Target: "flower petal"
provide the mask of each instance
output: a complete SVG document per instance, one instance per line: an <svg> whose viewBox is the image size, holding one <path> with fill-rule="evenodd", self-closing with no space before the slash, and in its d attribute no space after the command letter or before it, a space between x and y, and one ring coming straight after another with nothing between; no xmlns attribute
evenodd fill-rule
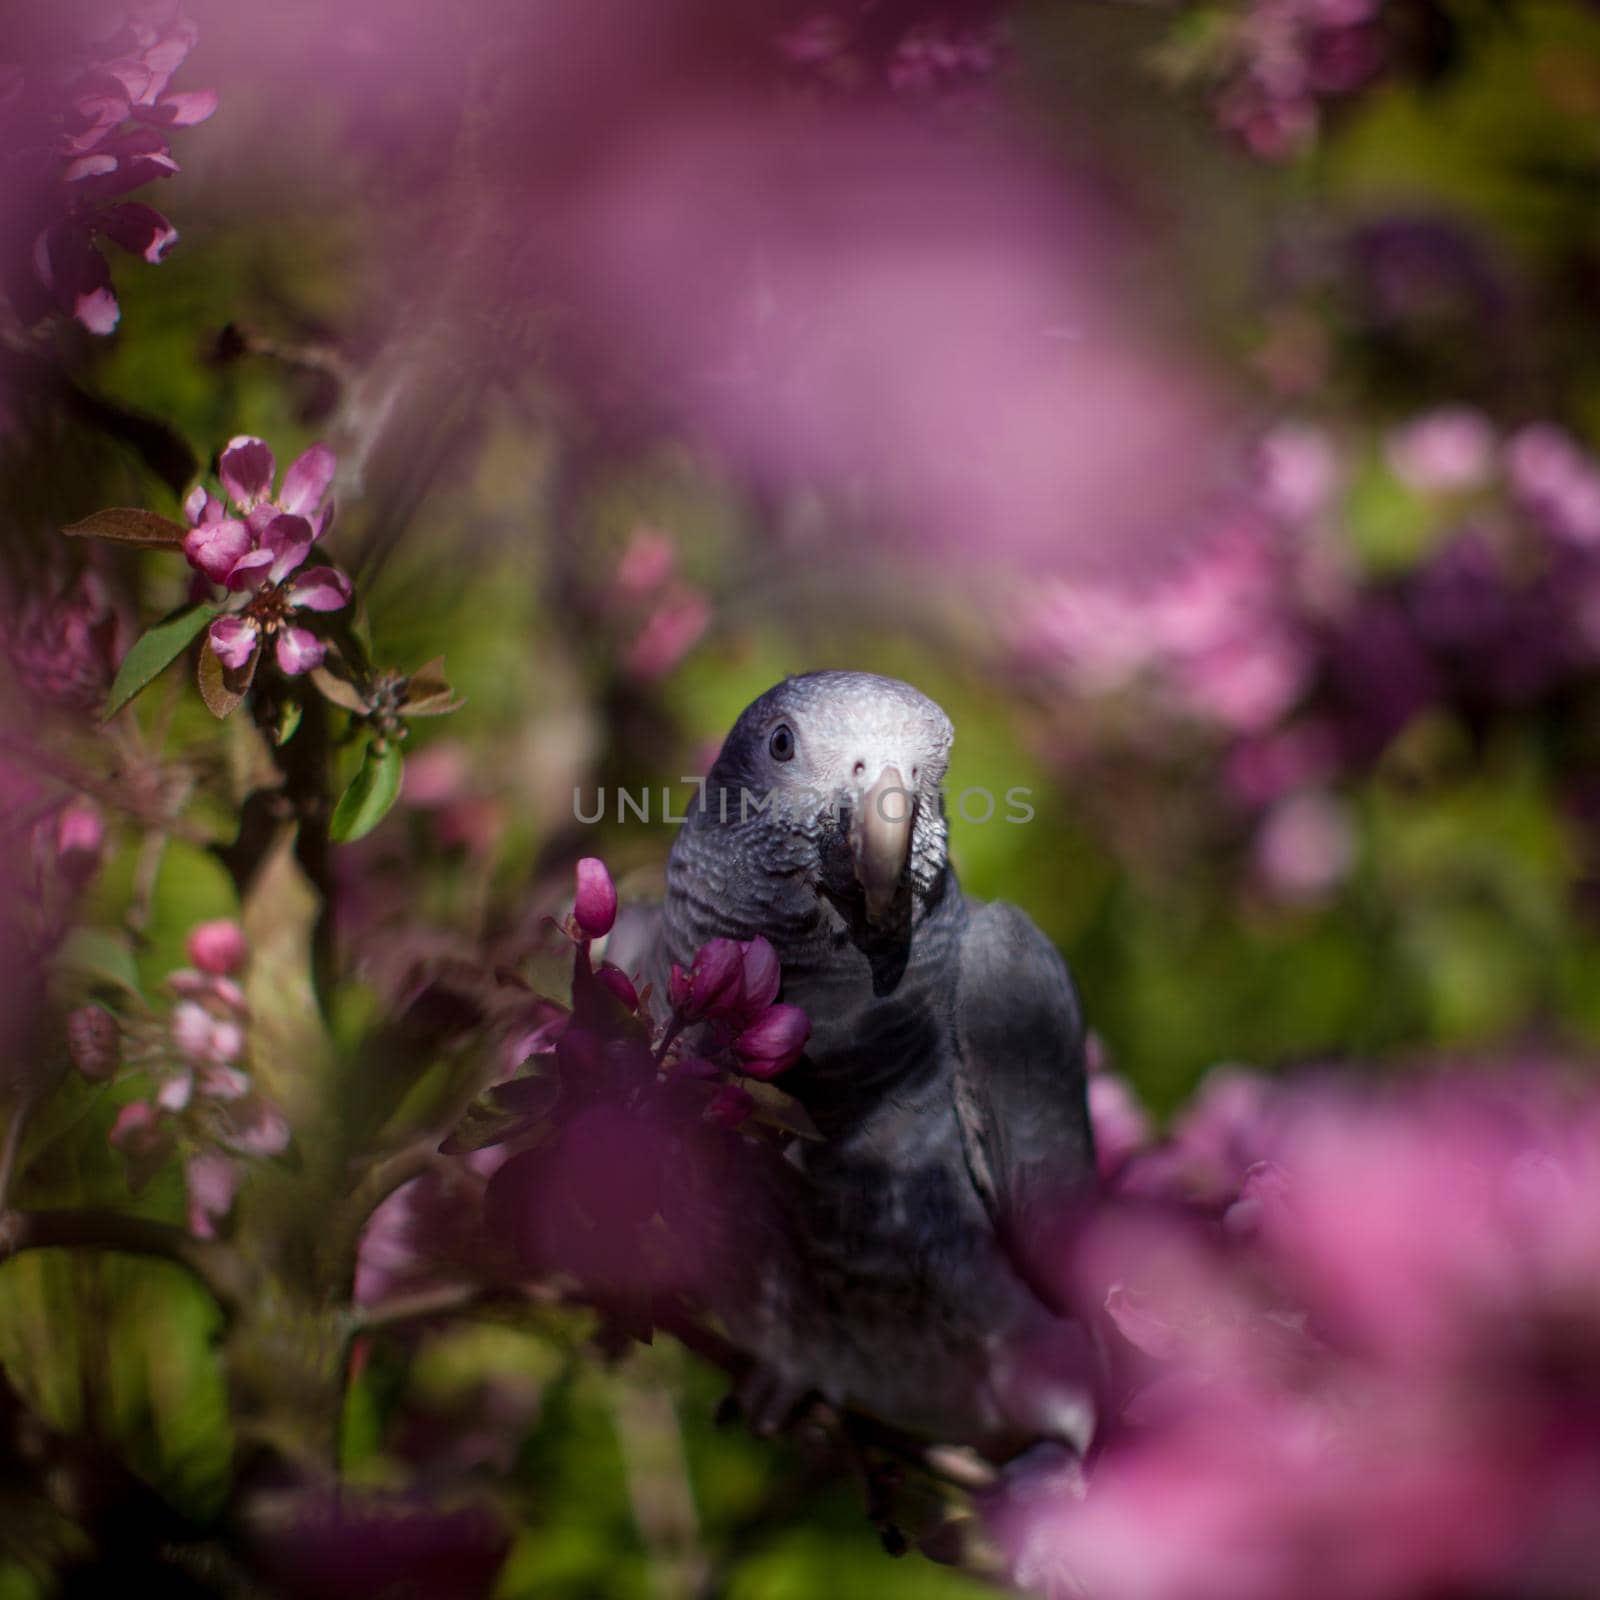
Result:
<svg viewBox="0 0 1600 1600"><path fill-rule="evenodd" d="M242 523L232 520L200 521L184 538L183 551L190 564L216 583L226 583L236 564L251 550L248 532ZM194 503L193 495L185 508ZM197 488L196 495L205 493Z"/></svg>
<svg viewBox="0 0 1600 1600"><path fill-rule="evenodd" d="M198 526L204 523L213 523L219 520L221 515L221 505L208 491L203 484L197 484L186 499L184 505L185 514L192 526Z"/></svg>
<svg viewBox="0 0 1600 1600"><path fill-rule="evenodd" d="M265 578L274 558L270 551L259 549L248 549L234 564L228 573L225 580L228 587L236 593L253 587Z"/></svg>
<svg viewBox="0 0 1600 1600"><path fill-rule="evenodd" d="M253 436L235 436L221 455L218 474L231 500L241 511L249 512L270 495L276 468L273 454L263 441Z"/></svg>
<svg viewBox="0 0 1600 1600"><path fill-rule="evenodd" d="M215 89L162 94L153 107L140 107L135 109L134 115L158 125L170 127L189 127L207 120L217 110L218 98Z"/></svg>
<svg viewBox="0 0 1600 1600"><path fill-rule="evenodd" d="M158 263L178 237L178 232L161 213L149 206L134 202L128 202L106 208L95 215L94 226L130 253L141 255L147 262Z"/></svg>
<svg viewBox="0 0 1600 1600"><path fill-rule="evenodd" d="M213 650L224 666L231 670L240 670L247 665L256 648L258 629L254 620L245 616L230 615L217 618L211 623L208 636Z"/></svg>
<svg viewBox="0 0 1600 1600"><path fill-rule="evenodd" d="M315 567L300 574L288 590L288 604L293 608L324 612L336 611L348 604L353 591L349 578L339 569L332 567Z"/></svg>
<svg viewBox="0 0 1600 1600"><path fill-rule="evenodd" d="M276 657L280 669L285 675L298 676L320 665L326 653L326 645L308 630L300 627L287 627L278 632L276 644Z"/></svg>
<svg viewBox="0 0 1600 1600"><path fill-rule="evenodd" d="M286 470L278 503L285 512L308 516L317 507L333 478L336 467L336 457L325 444L319 443L310 447Z"/></svg>
<svg viewBox="0 0 1600 1600"><path fill-rule="evenodd" d="M272 583L280 583L303 562L310 551L313 541L312 527L304 517L287 514L279 514L260 537L261 548L272 556L270 575Z"/></svg>

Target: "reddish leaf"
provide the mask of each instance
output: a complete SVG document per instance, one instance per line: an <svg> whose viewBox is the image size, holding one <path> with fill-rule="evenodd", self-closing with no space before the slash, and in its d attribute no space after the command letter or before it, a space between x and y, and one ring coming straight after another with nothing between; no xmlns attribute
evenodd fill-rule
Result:
<svg viewBox="0 0 1600 1600"><path fill-rule="evenodd" d="M227 669L215 652L208 638L203 647L197 669L197 686L207 708L219 719L224 719L237 709L252 683L261 655L259 646L252 654L244 667L236 670Z"/></svg>
<svg viewBox="0 0 1600 1600"><path fill-rule="evenodd" d="M97 538L145 548L178 549L190 529L183 525L142 509L122 507L102 510L79 522L64 527L61 531L68 536Z"/></svg>

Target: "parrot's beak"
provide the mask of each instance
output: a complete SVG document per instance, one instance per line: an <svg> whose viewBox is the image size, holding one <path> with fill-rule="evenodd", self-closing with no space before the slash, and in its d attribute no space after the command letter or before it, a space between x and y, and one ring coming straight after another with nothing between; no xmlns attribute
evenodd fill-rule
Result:
<svg viewBox="0 0 1600 1600"><path fill-rule="evenodd" d="M907 788L898 768L890 764L862 796L853 819L850 838L856 876L865 893L867 916L873 924L880 922L888 910L907 867L911 844L915 794Z"/></svg>

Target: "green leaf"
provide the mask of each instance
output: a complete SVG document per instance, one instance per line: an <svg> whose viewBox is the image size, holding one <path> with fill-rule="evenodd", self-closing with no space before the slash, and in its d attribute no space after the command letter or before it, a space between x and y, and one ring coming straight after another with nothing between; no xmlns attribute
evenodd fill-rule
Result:
<svg viewBox="0 0 1600 1600"><path fill-rule="evenodd" d="M173 612L144 633L133 645L122 662L112 685L104 715L107 720L114 716L185 650L193 640L223 609L221 604L199 603Z"/></svg>
<svg viewBox="0 0 1600 1600"><path fill-rule="evenodd" d="M400 793L404 759L397 744L387 744L381 748L375 739L368 745L362 767L337 804L330 824L330 838L337 843L353 842L371 832L389 811Z"/></svg>
<svg viewBox="0 0 1600 1600"><path fill-rule="evenodd" d="M63 534L74 537L92 537L145 548L177 549L189 531L188 527L143 509L121 507L105 509L62 529Z"/></svg>
<svg viewBox="0 0 1600 1600"><path fill-rule="evenodd" d="M58 958L61 969L70 979L87 985L117 988L137 997L141 995L137 964L133 953L124 937L103 929L82 927L70 935Z"/></svg>
<svg viewBox="0 0 1600 1600"><path fill-rule="evenodd" d="M276 746L282 747L290 741L299 727L303 716L303 703L297 700L291 700L283 706L276 726L273 731L273 741Z"/></svg>

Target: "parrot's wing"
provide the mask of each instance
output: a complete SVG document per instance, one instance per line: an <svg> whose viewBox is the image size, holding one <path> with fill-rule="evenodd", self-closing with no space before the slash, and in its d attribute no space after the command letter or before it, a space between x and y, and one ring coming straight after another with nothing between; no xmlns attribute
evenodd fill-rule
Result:
<svg viewBox="0 0 1600 1600"><path fill-rule="evenodd" d="M1064 960L1031 920L1014 906L973 904L960 948L955 1000L956 1102L968 1167L1001 1239L1021 1275L1047 1304L1060 1310L1060 1250L1080 1203L1093 1190L1095 1169L1092 1134L1087 1110L1084 1038L1080 1004Z"/></svg>

